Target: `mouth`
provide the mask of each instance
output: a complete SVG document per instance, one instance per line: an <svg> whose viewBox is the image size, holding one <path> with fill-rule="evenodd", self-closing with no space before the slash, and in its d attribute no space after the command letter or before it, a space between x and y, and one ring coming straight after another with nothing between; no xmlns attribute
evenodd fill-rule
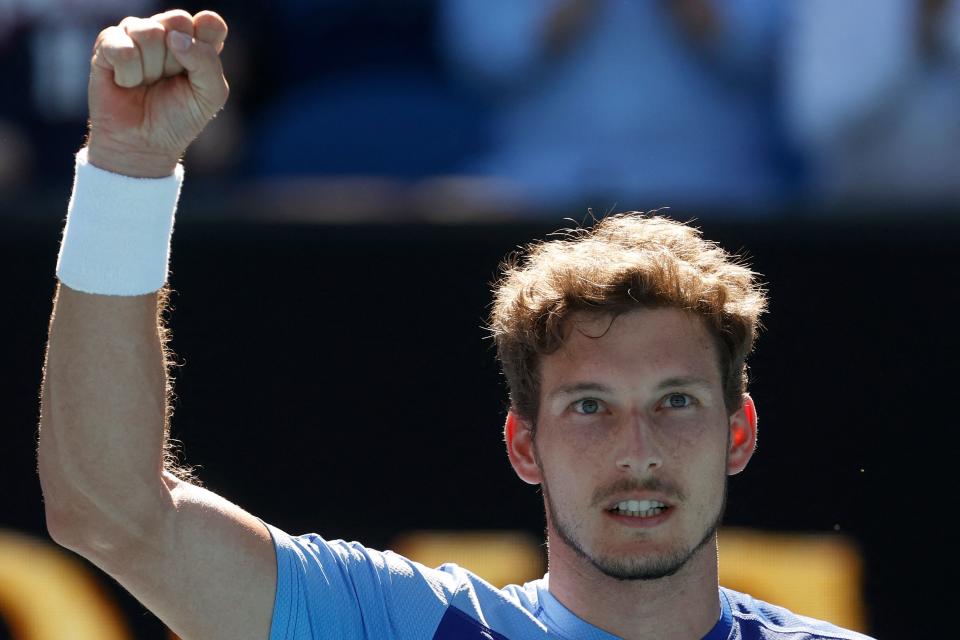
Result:
<svg viewBox="0 0 960 640"><path fill-rule="evenodd" d="M657 500L625 500L615 504L610 508L606 510L610 514L624 517L642 519L654 518L663 514L671 508L670 506Z"/></svg>

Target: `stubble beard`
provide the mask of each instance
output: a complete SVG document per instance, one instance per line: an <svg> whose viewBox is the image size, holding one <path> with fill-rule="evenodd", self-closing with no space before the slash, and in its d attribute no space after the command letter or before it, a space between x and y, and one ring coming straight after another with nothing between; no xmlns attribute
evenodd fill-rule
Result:
<svg viewBox="0 0 960 640"><path fill-rule="evenodd" d="M573 533L573 527L559 517L549 493L546 482L541 483L549 516L558 537L572 549L579 556L590 563L604 575L622 581L645 581L661 579L675 574L682 568L706 545L713 540L725 510L727 494L727 477L723 477L723 494L720 506L716 515L711 521L700 541L695 545L686 549L681 548L667 554L641 557L619 557L592 555L586 551Z"/></svg>

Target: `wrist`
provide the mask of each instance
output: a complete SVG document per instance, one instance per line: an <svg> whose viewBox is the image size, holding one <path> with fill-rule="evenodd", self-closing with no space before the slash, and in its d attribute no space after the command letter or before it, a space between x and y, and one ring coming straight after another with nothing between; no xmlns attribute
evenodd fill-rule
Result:
<svg viewBox="0 0 960 640"><path fill-rule="evenodd" d="M177 166L171 175L157 179L142 179L150 176L128 176L100 169L89 162L87 147L77 154L75 179L56 268L56 273L61 282L76 291L105 295L136 296L159 290L167 280L170 244L176 206L184 173L182 166Z"/></svg>
<svg viewBox="0 0 960 640"><path fill-rule="evenodd" d="M87 161L92 165L98 168L112 173L139 178L164 178L173 174L177 166L179 159L168 155L127 149L119 149L100 142L91 136L87 145Z"/></svg>

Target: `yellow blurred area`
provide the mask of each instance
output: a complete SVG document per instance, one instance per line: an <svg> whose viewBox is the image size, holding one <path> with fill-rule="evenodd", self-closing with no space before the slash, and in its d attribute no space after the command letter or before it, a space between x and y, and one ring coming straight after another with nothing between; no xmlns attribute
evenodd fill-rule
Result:
<svg viewBox="0 0 960 640"><path fill-rule="evenodd" d="M116 606L102 590L81 562L52 544L22 534L0 529L0 613L16 640L126 640L131 637Z"/></svg>
<svg viewBox="0 0 960 640"><path fill-rule="evenodd" d="M527 533L515 531L415 531L402 534L394 539L391 549L397 553L429 567L435 567L448 562L457 564L475 573L491 584L500 587L510 583L519 584L542 577L545 571L545 561L541 547L542 541Z"/></svg>
<svg viewBox="0 0 960 640"><path fill-rule="evenodd" d="M861 592L862 564L858 549L853 542L839 535L773 533L739 529L725 529L719 533L720 581L724 586L789 609L798 614L818 618L855 630L865 631L865 616ZM519 584L541 577L546 569L540 541L529 534L509 531L467 532L435 531L415 531L396 538L393 550L431 568L450 561L470 570L494 585Z"/></svg>
<svg viewBox="0 0 960 640"><path fill-rule="evenodd" d="M719 534L720 584L787 608L799 614L823 619L848 628L866 632L861 586L862 562L857 546L850 540L838 534L802 534L774 533L740 529L722 529ZM132 637L117 606L103 591L81 561L47 541L0 529L0 614L16 640L128 640ZM472 571L494 585L519 584L542 577L546 569L542 540L528 533L513 531L414 531L397 536L391 547L394 551L432 568L450 561Z"/></svg>
<svg viewBox="0 0 960 640"><path fill-rule="evenodd" d="M719 534L719 559L720 581L724 586L789 609L798 614L822 619L850 629L866 632L864 603L862 597L862 562L858 548L850 539L837 534L795 534L763 532L743 529L722 529Z"/></svg>

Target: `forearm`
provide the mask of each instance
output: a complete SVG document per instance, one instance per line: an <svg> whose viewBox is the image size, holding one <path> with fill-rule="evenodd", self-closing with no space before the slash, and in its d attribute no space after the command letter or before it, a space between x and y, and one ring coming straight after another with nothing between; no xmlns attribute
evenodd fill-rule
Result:
<svg viewBox="0 0 960 640"><path fill-rule="evenodd" d="M156 513L158 503L170 499L161 478L166 434L167 382L162 329L158 321L158 298L163 299L163 292L137 296L111 296L82 293L60 284L54 304L42 390L38 462L48 521L52 535L65 537L89 535L93 523L115 533L137 534L136 528L143 525L147 514Z"/></svg>
<svg viewBox="0 0 960 640"><path fill-rule="evenodd" d="M112 576L181 637L209 640L268 637L276 583L276 557L268 529L261 521L221 497L164 473L168 396L164 327L159 320L164 309L171 233L183 172L176 160L226 101L228 90L218 55L227 36L227 24L217 13L173 10L145 18L130 17L101 31L94 46L89 86L90 130L89 147L78 154L76 178L57 264L60 285L55 298L41 393L39 468L49 532L56 542L79 553Z"/></svg>

